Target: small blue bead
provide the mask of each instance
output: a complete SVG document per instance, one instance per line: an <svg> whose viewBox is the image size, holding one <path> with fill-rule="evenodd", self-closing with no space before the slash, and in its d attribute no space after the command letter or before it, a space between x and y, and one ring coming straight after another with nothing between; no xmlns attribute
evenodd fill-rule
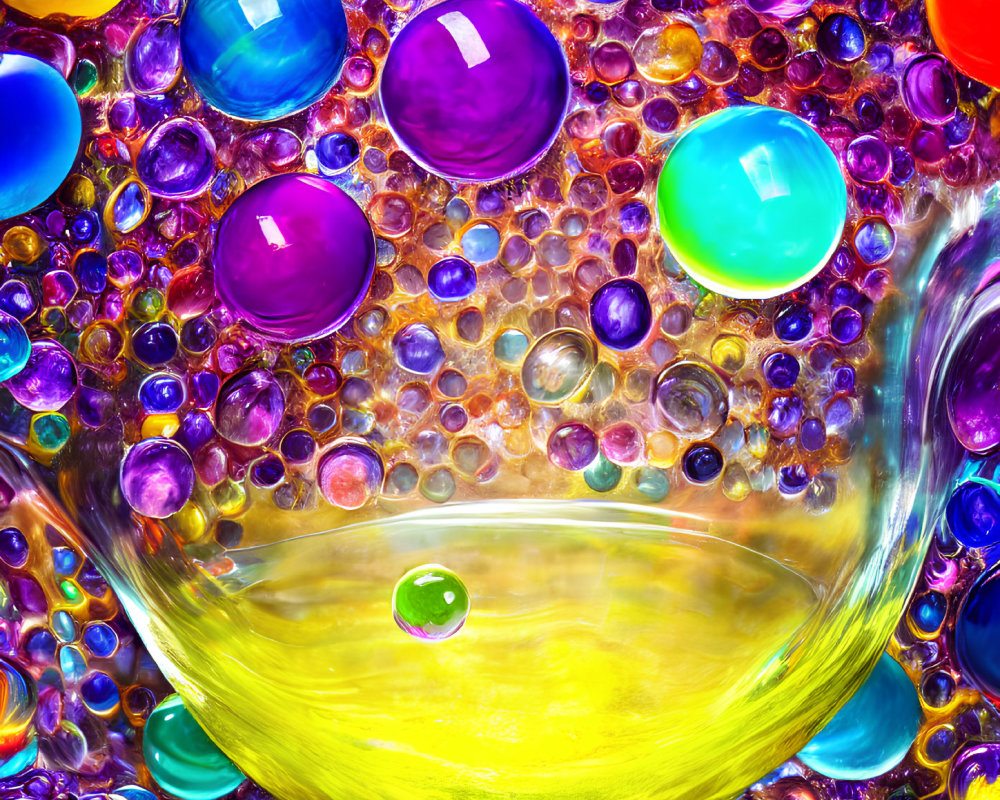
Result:
<svg viewBox="0 0 1000 800"><path fill-rule="evenodd" d="M107 285L108 269L107 259L99 253L94 251L84 251L77 258L75 264L75 271L81 287L85 292L96 294L103 292Z"/></svg>
<svg viewBox="0 0 1000 800"><path fill-rule="evenodd" d="M316 145L315 150L320 172L326 174L336 174L349 168L358 160L360 153L360 147L358 141L348 133L334 132L321 137Z"/></svg>
<svg viewBox="0 0 1000 800"><path fill-rule="evenodd" d="M809 477L805 469L802 465L792 465L783 467L779 470L778 481L778 487L780 492L787 495L793 495L805 490L809 482Z"/></svg>
<svg viewBox="0 0 1000 800"><path fill-rule="evenodd" d="M91 211L84 211L74 218L69 227L69 232L72 239L79 244L90 242L96 237L100 229L99 222L96 214Z"/></svg>
<svg viewBox="0 0 1000 800"><path fill-rule="evenodd" d="M176 332L169 324L162 322L152 322L141 326L132 335L132 348L135 355L140 361L149 366L157 366L165 363L172 359L177 352L178 340Z"/></svg>
<svg viewBox="0 0 1000 800"><path fill-rule="evenodd" d="M915 626L921 631L928 634L934 633L941 627L947 612L947 598L941 593L934 591L930 591L913 601L909 612Z"/></svg>
<svg viewBox="0 0 1000 800"><path fill-rule="evenodd" d="M797 342L807 337L812 332L813 319L812 314L807 305L799 302L789 302L780 308L774 318L774 332L780 340L786 342Z"/></svg>
<svg viewBox="0 0 1000 800"><path fill-rule="evenodd" d="M102 672L94 672L81 686L80 693L87 707L97 713L105 713L112 710L119 703L119 693L117 685L111 677Z"/></svg>
<svg viewBox="0 0 1000 800"><path fill-rule="evenodd" d="M955 650L963 676L976 686L993 696L1000 696L1000 576L1000 565L994 565L975 581L959 610L955 626Z"/></svg>
<svg viewBox="0 0 1000 800"><path fill-rule="evenodd" d="M25 644L25 649L32 661L36 663L51 663L55 656L56 648L57 644L54 636L47 629L34 629Z"/></svg>
<svg viewBox="0 0 1000 800"><path fill-rule="evenodd" d="M685 454L683 460L683 470L686 477L693 483L700 484L710 482L718 477L722 470L723 464L723 458L721 452L713 444L701 443L690 447Z"/></svg>
<svg viewBox="0 0 1000 800"><path fill-rule="evenodd" d="M75 551L67 547L59 547L52 550L52 554L53 566L56 573L63 576L69 576L73 574L80 562L80 558Z"/></svg>
<svg viewBox="0 0 1000 800"><path fill-rule="evenodd" d="M5 312L23 322L37 310L37 304L25 283L16 279L11 279L0 285L0 310Z"/></svg>
<svg viewBox="0 0 1000 800"><path fill-rule="evenodd" d="M275 456L267 456L257 461L251 468L251 480L255 485L266 488L273 486L280 482L284 476L284 466L280 459Z"/></svg>
<svg viewBox="0 0 1000 800"><path fill-rule="evenodd" d="M500 234L496 228L486 223L482 223L473 226L463 234L461 241L463 253L466 259L474 264L486 264L497 258L500 246Z"/></svg>
<svg viewBox="0 0 1000 800"><path fill-rule="evenodd" d="M817 34L817 45L822 53L836 63L845 64L851 63L861 58L864 54L866 46L866 39L864 31L860 23L851 16L841 13L834 13L827 16L820 24Z"/></svg>
<svg viewBox="0 0 1000 800"><path fill-rule="evenodd" d="M437 300L448 302L464 300L474 292L477 286L477 273L470 263L463 258L454 256L443 259L432 266L428 273L427 283L430 294Z"/></svg>
<svg viewBox="0 0 1000 800"><path fill-rule="evenodd" d="M151 414L172 413L176 411L184 404L186 397L186 391L183 383L177 376L161 373L151 375L144 380L139 389L139 399L146 411Z"/></svg>
<svg viewBox="0 0 1000 800"><path fill-rule="evenodd" d="M110 657L118 647L119 639L113 628L102 622L96 622L87 626L83 635L83 642L94 657L101 658Z"/></svg>
<svg viewBox="0 0 1000 800"><path fill-rule="evenodd" d="M970 548L977 548L991 546L1000 542L1000 498L994 488L975 482L969 481L961 485L952 495L946 507L946 520L951 533L963 545Z"/></svg>

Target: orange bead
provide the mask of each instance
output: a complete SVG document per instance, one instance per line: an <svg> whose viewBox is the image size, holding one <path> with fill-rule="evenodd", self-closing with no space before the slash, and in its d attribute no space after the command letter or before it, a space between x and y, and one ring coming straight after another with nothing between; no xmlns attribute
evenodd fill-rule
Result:
<svg viewBox="0 0 1000 800"><path fill-rule="evenodd" d="M997 47L996 32L1000 24L1000 5L993 0L927 0L926 9L931 32L939 49L960 71L973 78L992 87L1000 88L1000 51Z"/></svg>

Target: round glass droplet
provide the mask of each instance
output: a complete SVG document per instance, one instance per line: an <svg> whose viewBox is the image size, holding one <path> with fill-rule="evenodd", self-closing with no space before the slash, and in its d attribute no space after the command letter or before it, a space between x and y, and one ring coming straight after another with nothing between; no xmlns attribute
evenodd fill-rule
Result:
<svg viewBox="0 0 1000 800"><path fill-rule="evenodd" d="M441 565L425 565L407 572L396 585L392 600L393 617L400 628L416 638L437 641L452 637L461 629L468 617L470 606L469 593L462 581L451 571Z"/></svg>
<svg viewBox="0 0 1000 800"><path fill-rule="evenodd" d="M531 400L541 404L556 405L574 396L585 386L596 365L596 349L591 339L574 329L556 329L538 339L528 352L522 365L521 378L525 392Z"/></svg>

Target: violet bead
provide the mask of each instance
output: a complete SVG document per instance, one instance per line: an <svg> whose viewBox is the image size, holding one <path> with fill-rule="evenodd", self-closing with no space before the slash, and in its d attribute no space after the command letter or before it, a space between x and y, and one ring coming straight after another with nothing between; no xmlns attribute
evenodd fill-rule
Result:
<svg viewBox="0 0 1000 800"><path fill-rule="evenodd" d="M423 323L414 323L406 326L398 331L393 338L393 350L397 364L404 369L418 374L427 375L435 373L444 362L444 353L438 336L430 327Z"/></svg>
<svg viewBox="0 0 1000 800"><path fill-rule="evenodd" d="M768 414L768 422L772 435L779 437L787 437L793 435L798 428L802 414L802 400L798 396L792 395L775 397L771 402Z"/></svg>
<svg viewBox="0 0 1000 800"><path fill-rule="evenodd" d="M284 477L285 468L281 460L277 456L269 455L255 462L250 469L250 477L252 482L256 485L263 488L269 488L278 484Z"/></svg>
<svg viewBox="0 0 1000 800"><path fill-rule="evenodd" d="M122 463L120 471L120 484L125 501L138 513L152 518L165 518L181 510L191 496L194 488L195 474L190 456L178 443L167 439L157 437L143 440L130 449Z"/></svg>
<svg viewBox="0 0 1000 800"><path fill-rule="evenodd" d="M673 131L677 126L680 117L680 113L676 105L667 98L658 97L650 100L644 105L642 112L643 123L651 132L662 135Z"/></svg>
<svg viewBox="0 0 1000 800"><path fill-rule="evenodd" d="M24 535L18 528L8 527L0 531L0 558L8 567L20 568L27 562L29 553L29 545Z"/></svg>
<svg viewBox="0 0 1000 800"><path fill-rule="evenodd" d="M815 418L811 418L804 421L801 426L800 433L800 442L804 450L811 452L819 451L826 443L826 431L825 426L821 420Z"/></svg>
<svg viewBox="0 0 1000 800"><path fill-rule="evenodd" d="M599 446L597 437L591 429L579 422L568 422L557 427L549 437L547 447L549 460L557 466L570 471L579 471L588 466L598 456Z"/></svg>
<svg viewBox="0 0 1000 800"><path fill-rule="evenodd" d="M807 487L809 480L808 474L802 465L792 465L781 467L778 474L778 487L780 492L787 495L792 495L797 494L802 491Z"/></svg>
<svg viewBox="0 0 1000 800"><path fill-rule="evenodd" d="M568 106L570 82L568 64L558 40L527 6L515 0L446 0L414 16L393 40L382 74L380 92L386 119L397 140L419 165L438 175L451 179L490 182L522 173L543 156L558 135Z"/></svg>
<svg viewBox="0 0 1000 800"><path fill-rule="evenodd" d="M797 342L807 337L812 332L812 314L808 306L803 303L792 301L780 307L774 317L773 324L775 333L780 340L786 342Z"/></svg>
<svg viewBox="0 0 1000 800"><path fill-rule="evenodd" d="M170 119L156 126L146 138L136 158L136 172L153 196L172 200L191 199L203 193L208 187L215 173L216 144L211 134L201 122L187 117L179 117Z"/></svg>
<svg viewBox="0 0 1000 800"><path fill-rule="evenodd" d="M428 289L433 298L441 301L450 302L463 300L470 296L475 290L477 285L477 277L475 269L466 259L456 256L452 256L443 259L434 264L429 270L427 280Z"/></svg>
<svg viewBox="0 0 1000 800"><path fill-rule="evenodd" d="M857 138L847 148L845 157L849 173L856 180L869 183L874 183L887 179L892 166L892 154L888 145L878 137L873 135L865 135Z"/></svg>
<svg viewBox="0 0 1000 800"><path fill-rule="evenodd" d="M958 92L955 71L947 60L936 54L926 54L913 59L907 67L903 76L902 84L904 101L913 115L923 122L934 125L941 125L948 122L955 117L958 104Z"/></svg>
<svg viewBox="0 0 1000 800"><path fill-rule="evenodd" d="M992 313L976 325L953 359L947 377L946 402L949 421L954 434L963 447L975 453L988 453L1000 446L1000 405L997 401L997 388L1000 384L1000 313Z"/></svg>
<svg viewBox="0 0 1000 800"><path fill-rule="evenodd" d="M302 341L323 337L342 327L362 302L370 287L375 267L375 241L370 223L353 199L337 186L319 177L302 174L284 174L261 181L241 195L224 214L217 234L214 257L216 287L223 302L236 317L268 337L283 342Z"/></svg>
<svg viewBox="0 0 1000 800"><path fill-rule="evenodd" d="M864 31L859 22L849 15L841 13L833 13L824 18L817 31L817 45L821 53L834 62L840 64L850 64L860 59L864 54L866 46L866 39Z"/></svg>
<svg viewBox="0 0 1000 800"><path fill-rule="evenodd" d="M181 72L181 61L179 27L176 20L169 17L154 20L136 30L129 42L125 59L125 74L131 88L138 94L158 94L168 91L176 82Z"/></svg>
<svg viewBox="0 0 1000 800"><path fill-rule="evenodd" d="M855 101L854 106L854 110L857 117L859 129L866 132L877 130L882 124L884 120L884 114L881 105L876 97L868 92L859 96Z"/></svg>
<svg viewBox="0 0 1000 800"><path fill-rule="evenodd" d="M797 381L800 370L799 362L794 356L786 352L777 352L771 354L764 359L762 367L767 381L773 388L781 390L790 389Z"/></svg>
<svg viewBox="0 0 1000 800"><path fill-rule="evenodd" d="M698 71L707 82L719 85L727 84L736 78L739 68L739 60L732 49L719 41L709 40L704 43L701 63Z"/></svg>
<svg viewBox="0 0 1000 800"><path fill-rule="evenodd" d="M805 13L813 4L814 0L747 0L747 6L755 12L774 17L780 20L788 20Z"/></svg>
<svg viewBox="0 0 1000 800"><path fill-rule="evenodd" d="M231 377L222 387L215 408L215 422L220 435L227 440L236 444L247 446L261 445L268 441L278 429L284 414L285 400L281 387L272 374L263 370L254 370Z"/></svg>
<svg viewBox="0 0 1000 800"><path fill-rule="evenodd" d="M590 314L591 324L596 336L601 343L614 350L628 350L639 344L649 332L652 322L652 311L648 297L643 287L632 279L616 279L602 286L593 296L590 303Z"/></svg>
<svg viewBox="0 0 1000 800"><path fill-rule="evenodd" d="M767 70L776 69L784 65L788 59L790 51L789 43L781 31L773 27L767 27L755 34L750 43L750 56L757 65Z"/></svg>
<svg viewBox="0 0 1000 800"><path fill-rule="evenodd" d="M304 429L295 429L285 434L281 441L280 449L284 458L291 463L303 463L312 458L316 448L315 439Z"/></svg>
<svg viewBox="0 0 1000 800"><path fill-rule="evenodd" d="M76 364L69 352L62 345L50 340L40 340L32 343L31 352L23 369L4 384L18 403L34 411L56 411L73 397L78 385L78 376Z"/></svg>
<svg viewBox="0 0 1000 800"><path fill-rule="evenodd" d="M835 312L830 320L830 333L835 340L842 344L847 344L855 341L860 337L863 330L863 320L859 312L853 308L845 307Z"/></svg>

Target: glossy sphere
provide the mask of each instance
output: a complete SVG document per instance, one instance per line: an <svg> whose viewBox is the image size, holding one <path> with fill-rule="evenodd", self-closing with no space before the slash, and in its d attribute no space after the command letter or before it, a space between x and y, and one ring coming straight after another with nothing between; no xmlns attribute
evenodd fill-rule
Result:
<svg viewBox="0 0 1000 800"><path fill-rule="evenodd" d="M473 181L495 181L521 173L543 156L558 134L567 107L570 85L568 67L560 44L544 24L525 5L515 0L446 0L414 16L392 42L381 78L380 91L387 122L401 145L421 166L442 177Z"/></svg>
<svg viewBox="0 0 1000 800"><path fill-rule="evenodd" d="M285 410L285 397L280 385L270 372L258 369L233 376L221 387L215 410L216 426L221 436L231 442L245 446L263 445L277 431Z"/></svg>
<svg viewBox="0 0 1000 800"><path fill-rule="evenodd" d="M1000 385L1000 313L992 313L977 323L952 361L951 371L947 378L946 402L949 421L956 437L965 448L976 453L990 452L1000 446L1000 405L995 402L997 389Z"/></svg>
<svg viewBox="0 0 1000 800"><path fill-rule="evenodd" d="M182 800L214 800L229 793L243 782L244 776L239 770L209 738L185 707L179 695L174 694L162 701L150 715L143 732L143 752L147 767L159 786Z"/></svg>
<svg viewBox="0 0 1000 800"><path fill-rule="evenodd" d="M30 354L23 368L7 381L6 386L20 404L34 411L54 411L62 407L75 393L78 383L78 374L74 360L62 345L50 340L39 340L32 343Z"/></svg>
<svg viewBox="0 0 1000 800"><path fill-rule="evenodd" d="M934 40L941 52L961 71L971 77L992 87L1000 87L1000 53L996 46L996 32L1000 26L1000 6L987 0L926 0L927 17Z"/></svg>
<svg viewBox="0 0 1000 800"><path fill-rule="evenodd" d="M986 547L1000 542L1000 497L995 486L972 481L960 485L949 500L946 510L946 518L950 532L963 545L970 548Z"/></svg>
<svg viewBox="0 0 1000 800"><path fill-rule="evenodd" d="M540 404L557 405L573 397L586 385L596 365L596 351L592 340L576 330L567 328L554 330L540 337L527 353L522 363L521 380L525 392L530 399Z"/></svg>
<svg viewBox="0 0 1000 800"><path fill-rule="evenodd" d="M260 182L241 195L225 213L219 227L214 255L215 279L219 295L235 316L267 336L278 341L302 341L322 337L340 328L358 307L368 292L375 266L375 246L373 230L361 209L345 192L322 178L303 174L285 174Z"/></svg>
<svg viewBox="0 0 1000 800"><path fill-rule="evenodd" d="M275 120L306 108L324 96L338 79L343 64L347 41L346 17L340 0L284 0L280 2L246 2L242 0L191 0L184 9L180 34L182 60L190 81L210 105L231 116L257 120Z"/></svg>
<svg viewBox="0 0 1000 800"><path fill-rule="evenodd" d="M11 0L7 4L17 10L37 18L58 14L62 14L73 17L95 18L104 15L118 4L119 0Z"/></svg>
<svg viewBox="0 0 1000 800"><path fill-rule="evenodd" d="M920 725L921 711L916 690L902 667L884 653L868 679L827 725L797 756L812 769L828 777L840 780L864 780L882 775L901 761L913 742Z"/></svg>
<svg viewBox="0 0 1000 800"><path fill-rule="evenodd" d="M122 463L120 473L120 484L124 498L133 509L143 515L155 518L166 518L183 508L193 492L195 475L190 456L180 445L171 440L157 437L143 440L130 449Z"/></svg>
<svg viewBox="0 0 1000 800"><path fill-rule="evenodd" d="M0 312L0 381L7 380L20 372L27 362L31 351L31 343L24 328L16 318L4 312Z"/></svg>
<svg viewBox="0 0 1000 800"><path fill-rule="evenodd" d="M600 288L591 299L590 310L591 325L599 341L606 346L615 350L628 350L639 344L649 332L652 321L652 309L647 295L641 284L629 279L612 280Z"/></svg>
<svg viewBox="0 0 1000 800"><path fill-rule="evenodd" d="M395 586L392 601L393 617L400 628L416 638L437 641L450 638L460 631L468 616L470 608L470 597L462 581L451 571L439 565L426 565L414 569L404 575Z"/></svg>
<svg viewBox="0 0 1000 800"><path fill-rule="evenodd" d="M718 431L726 422L729 412L729 391L719 376L711 368L695 362L679 362L665 369L658 378L653 393L653 401L665 426L672 432L685 437L708 437Z"/></svg>
<svg viewBox="0 0 1000 800"><path fill-rule="evenodd" d="M350 510L360 508L369 502L381 488L384 478L384 468L380 458L371 448L361 444L350 442L334 447L324 455L320 462L318 470L318 483L323 496L333 505Z"/></svg>
<svg viewBox="0 0 1000 800"><path fill-rule="evenodd" d="M955 649L964 674L978 688L995 698L1000 697L1000 574L996 565L982 575L972 587L959 611L955 626Z"/></svg>
<svg viewBox="0 0 1000 800"><path fill-rule="evenodd" d="M666 160L657 188L660 228L671 253L695 281L728 297L765 298L779 295L806 282L821 270L839 243L846 217L846 187L835 155L807 123L787 112L758 105L726 108L700 120L681 137Z"/></svg>
<svg viewBox="0 0 1000 800"><path fill-rule="evenodd" d="M4 120L0 128L0 221L29 211L44 201L57 189L68 174L76 160L82 133L81 115L76 98L61 74L43 61L22 54L0 53L0 108L4 109Z"/></svg>

